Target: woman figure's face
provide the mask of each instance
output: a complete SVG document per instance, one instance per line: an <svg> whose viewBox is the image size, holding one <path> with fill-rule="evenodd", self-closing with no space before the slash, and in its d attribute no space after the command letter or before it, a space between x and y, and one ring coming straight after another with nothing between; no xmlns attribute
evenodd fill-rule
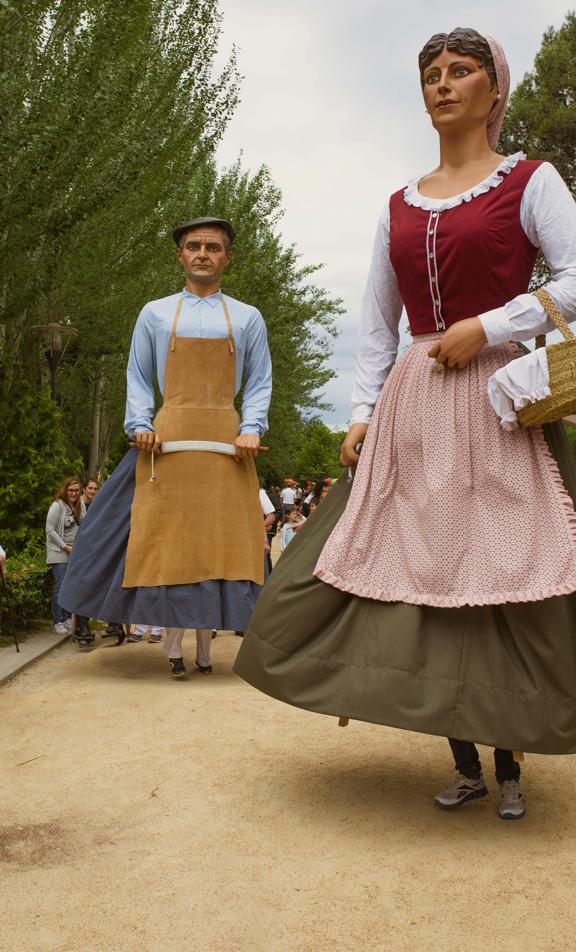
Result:
<svg viewBox="0 0 576 952"><path fill-rule="evenodd" d="M81 492L80 484L74 483L69 485L66 491L67 499L68 503L75 504Z"/></svg>
<svg viewBox="0 0 576 952"><path fill-rule="evenodd" d="M460 134L482 124L486 125L490 113L498 99L498 92L485 69L472 57L455 52L450 52L445 48L424 71L422 77L424 102L435 129L440 133L451 134Z"/></svg>

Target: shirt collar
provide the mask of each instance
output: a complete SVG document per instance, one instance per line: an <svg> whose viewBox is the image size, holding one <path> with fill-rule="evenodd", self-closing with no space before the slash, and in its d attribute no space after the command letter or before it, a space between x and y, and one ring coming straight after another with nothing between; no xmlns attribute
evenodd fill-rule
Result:
<svg viewBox="0 0 576 952"><path fill-rule="evenodd" d="M200 297L184 288L182 294L183 298L191 307L202 301L208 303L213 308L219 303L221 296L221 291L219 290L213 294L206 297Z"/></svg>

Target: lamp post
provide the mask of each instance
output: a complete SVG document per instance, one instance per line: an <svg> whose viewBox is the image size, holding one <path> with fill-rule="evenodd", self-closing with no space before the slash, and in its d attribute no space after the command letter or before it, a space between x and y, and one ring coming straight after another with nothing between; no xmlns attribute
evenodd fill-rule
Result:
<svg viewBox="0 0 576 952"><path fill-rule="evenodd" d="M77 329L69 325L65 325L56 323L48 323L50 324L39 325L35 327L47 336L48 349L44 351L50 370L50 379L51 396L55 403L57 399L56 383L58 366L69 341L71 337L77 333Z"/></svg>

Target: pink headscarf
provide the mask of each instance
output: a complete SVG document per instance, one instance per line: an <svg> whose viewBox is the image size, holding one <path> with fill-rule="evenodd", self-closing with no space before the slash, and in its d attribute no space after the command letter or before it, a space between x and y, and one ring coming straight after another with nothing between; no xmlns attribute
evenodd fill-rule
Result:
<svg viewBox="0 0 576 952"><path fill-rule="evenodd" d="M490 114L487 130L488 134L488 141L491 148L496 151L500 132L503 124L509 98L510 84L510 74L508 64L503 49L495 38L488 34L482 34L489 44L495 66L496 78L500 98Z"/></svg>

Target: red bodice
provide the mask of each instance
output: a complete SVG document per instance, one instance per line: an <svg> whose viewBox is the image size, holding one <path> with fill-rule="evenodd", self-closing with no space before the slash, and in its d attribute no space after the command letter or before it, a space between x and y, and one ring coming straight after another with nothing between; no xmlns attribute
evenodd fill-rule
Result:
<svg viewBox="0 0 576 952"><path fill-rule="evenodd" d="M470 200L444 210L427 210L407 204L402 189L390 198L390 256L413 335L441 331L457 321L500 307L516 296L527 291L538 251L528 239L521 225L520 209L523 192L531 176L541 163L537 161L522 160L518 162L498 185Z"/></svg>

